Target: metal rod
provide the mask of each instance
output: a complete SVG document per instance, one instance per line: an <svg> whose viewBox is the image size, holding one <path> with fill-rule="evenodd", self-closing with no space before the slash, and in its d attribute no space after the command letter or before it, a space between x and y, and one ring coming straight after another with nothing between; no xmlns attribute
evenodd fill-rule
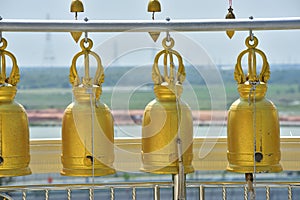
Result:
<svg viewBox="0 0 300 200"><path fill-rule="evenodd" d="M132 200L136 200L136 188L134 187L132 187Z"/></svg>
<svg viewBox="0 0 300 200"><path fill-rule="evenodd" d="M71 200L71 189L67 189L67 200Z"/></svg>
<svg viewBox="0 0 300 200"><path fill-rule="evenodd" d="M288 187L288 200L292 200L292 187L290 184Z"/></svg>
<svg viewBox="0 0 300 200"><path fill-rule="evenodd" d="M160 200L160 189L158 185L155 185L154 190L154 200Z"/></svg>
<svg viewBox="0 0 300 200"><path fill-rule="evenodd" d="M205 189L203 185L200 185L199 190L199 200L205 200L205 193L204 189Z"/></svg>
<svg viewBox="0 0 300 200"><path fill-rule="evenodd" d="M183 177L180 177L180 174L173 174L172 177L174 183L173 192L173 200L185 200L186 194L186 189L185 185L186 181L186 177L185 173ZM178 186L182 185L181 186L181 187Z"/></svg>
<svg viewBox="0 0 300 200"><path fill-rule="evenodd" d="M222 199L225 200L227 199L227 193L226 186L223 185L222 190Z"/></svg>
<svg viewBox="0 0 300 200"><path fill-rule="evenodd" d="M89 200L94 200L94 188L93 187L89 189Z"/></svg>
<svg viewBox="0 0 300 200"><path fill-rule="evenodd" d="M255 191L253 185L253 174L251 173L245 173L245 177L247 186L248 186L247 191L250 192L250 199L252 199L250 200L255 199Z"/></svg>
<svg viewBox="0 0 300 200"><path fill-rule="evenodd" d="M45 200L48 200L49 198L49 190L47 188L45 191Z"/></svg>
<svg viewBox="0 0 300 200"><path fill-rule="evenodd" d="M114 192L114 188L112 186L110 189L110 200L114 200L115 198Z"/></svg>
<svg viewBox="0 0 300 200"><path fill-rule="evenodd" d="M26 190L23 190L22 193L22 200L26 200L27 197Z"/></svg>
<svg viewBox="0 0 300 200"><path fill-rule="evenodd" d="M200 19L192 20L194 19L174 20L169 21L163 20L92 20L86 21L88 22L77 20L22 20L4 19L0 21L0 31L13 32L64 32L79 31L86 32L84 31L93 32L125 32L123 31L141 32L160 31L164 30L184 32L213 31L225 31L229 29L237 31L262 30L277 30L300 29L300 17L295 17L293 18L273 18L241 19Z"/></svg>
<svg viewBox="0 0 300 200"><path fill-rule="evenodd" d="M246 184L244 187L244 200L248 200L248 187Z"/></svg>
<svg viewBox="0 0 300 200"><path fill-rule="evenodd" d="M266 186L266 200L270 200L270 187L268 186Z"/></svg>

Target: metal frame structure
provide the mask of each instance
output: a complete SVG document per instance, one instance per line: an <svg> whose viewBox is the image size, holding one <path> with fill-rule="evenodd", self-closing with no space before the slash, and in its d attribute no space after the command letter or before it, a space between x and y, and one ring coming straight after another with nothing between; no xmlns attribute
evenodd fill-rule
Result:
<svg viewBox="0 0 300 200"><path fill-rule="evenodd" d="M74 20L16 20L4 19L0 20L0 32L70 32L74 31L91 32L122 32L126 31L131 32L167 31L190 32L217 31L233 30L238 31L261 30L293 30L300 29L300 17L294 18L280 18L258 19L236 19L232 20L226 19L188 20L105 20L86 20L82 21ZM45 199L49 199L49 191L56 190L62 190L66 191L67 199L71 199L71 191L74 189L84 189L89 190L91 200L95 189L105 189L110 191L110 199L115 199L115 188L130 188L132 195L132 199L136 199L136 188L143 187L153 189L153 198L157 200L160 199L160 189L164 187L170 188L175 186L170 182L149 183L113 183L102 185L97 184L87 185L55 185L29 186L24 185L16 186L0 187L0 196L2 192L21 192L22 199L26 199L26 192L33 190L37 190L45 192ZM227 163L226 156L226 138L196 138L194 148L195 155L193 162L196 170L224 170ZM61 168L60 157L61 141L57 140L41 140L39 141L31 141L31 168L34 173L58 173ZM281 138L282 158L282 163L285 170L300 170L300 164L295 159L300 158L299 151L300 138L294 137L289 138ZM187 188L197 188L200 200L204 200L205 196L205 188L217 187L222 189L222 200L227 198L227 188L236 187L245 190L244 195L244 199L248 199L245 183L240 183L232 182L228 183L220 182L199 183L193 182L187 182ZM270 199L270 187L286 187L288 191L288 199L292 200L292 188L298 188L300 183L258 183L256 187L261 187L265 188L266 199ZM140 152L140 143L139 139L118 139L115 144L120 148L135 152ZM139 168L140 164L139 160L128 159L126 156L116 154L116 160L121 159L115 165L127 165L128 169L135 169ZM199 158L198 154L204 142L211 142L211 149L208 155L204 158Z"/></svg>
<svg viewBox="0 0 300 200"><path fill-rule="evenodd" d="M126 31L137 32L143 32L167 30L171 31L186 32L213 31L224 31L230 29L238 31L261 30L283 30L300 29L300 17L294 18L278 18L244 19L220 19L186 20L172 20L168 21L164 20L90 20L81 21L77 20L16 20L2 19L0 22L0 31L7 32L69 32L73 31L102 32L122 32Z"/></svg>

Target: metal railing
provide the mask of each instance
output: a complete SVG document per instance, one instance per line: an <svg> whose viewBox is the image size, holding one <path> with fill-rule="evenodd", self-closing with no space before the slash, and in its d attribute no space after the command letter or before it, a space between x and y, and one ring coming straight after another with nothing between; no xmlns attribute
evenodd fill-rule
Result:
<svg viewBox="0 0 300 200"><path fill-rule="evenodd" d="M225 170L228 163L227 158L227 139L223 137L218 138L194 138L193 145L193 150L194 154L193 159L193 166L196 171L219 170ZM30 153L31 157L30 166L33 174L54 173L59 173L62 168L61 159L61 139L55 140L34 140L30 141ZM115 150L115 157L114 166L118 171L137 172L139 171L142 164L140 152L141 152L141 138L118 138L114 140ZM280 141L281 156L281 163L285 171L299 171L300 167L300 137L282 137ZM200 152L205 152L205 155Z"/></svg>
<svg viewBox="0 0 300 200"><path fill-rule="evenodd" d="M179 20L173 20L169 21L161 20L93 20L86 21L72 20L16 20L4 19L0 21L0 31L11 32L67 32L76 31L99 32L122 32L126 31L137 32L143 32L167 30L171 31L186 32L213 31L224 31L229 29L238 31L259 30L283 30L300 29L300 17L296 17L294 18L272 18L250 19L237 19L233 20L225 19L219 19Z"/></svg>
<svg viewBox="0 0 300 200"><path fill-rule="evenodd" d="M4 197L7 199L20 199L24 200L31 199L69 199L106 199L115 200L120 199L124 200L151 199L155 200L166 199L171 199L174 186L172 182L125 182L117 183L95 184L74 184L42 185L28 185L20 186L0 187L0 196ZM187 199L197 199L201 200L220 199L224 200L229 199L249 199L247 185L243 182L186 182L187 194ZM289 200L298 199L300 195L300 182L257 182L255 188L257 195L257 199L264 199L268 200L273 199L287 199Z"/></svg>

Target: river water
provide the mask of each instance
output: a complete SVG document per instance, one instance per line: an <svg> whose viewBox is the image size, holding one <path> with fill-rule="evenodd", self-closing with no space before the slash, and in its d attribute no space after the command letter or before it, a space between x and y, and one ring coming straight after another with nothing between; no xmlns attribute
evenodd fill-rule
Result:
<svg viewBox="0 0 300 200"><path fill-rule="evenodd" d="M61 137L61 126L34 126L30 127L30 139L60 139ZM194 126L194 137L222 137L226 136L226 130L227 132L226 126ZM129 138L140 138L141 136L141 126L127 125L115 125L115 138L120 138L124 137ZM300 127L298 126L284 126L280 127L280 134L282 137L291 136L300 136Z"/></svg>

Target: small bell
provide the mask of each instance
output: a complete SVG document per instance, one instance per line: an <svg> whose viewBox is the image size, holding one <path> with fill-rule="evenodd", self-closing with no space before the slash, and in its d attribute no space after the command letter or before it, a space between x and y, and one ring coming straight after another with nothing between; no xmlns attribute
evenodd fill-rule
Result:
<svg viewBox="0 0 300 200"><path fill-rule="evenodd" d="M152 73L152 78L154 82L154 91L156 98L147 105L144 111L142 126L142 163L143 161L142 171L160 174L178 174L180 164L183 164L184 169L184 173L192 173L194 170L192 165L193 153L193 121L191 111L188 105L180 99L181 94L183 89L182 84L185 78L185 71L182 59L179 53L173 50L174 40L170 37L170 46L167 46L167 42L165 38L163 41L163 45L165 49L158 53L155 58ZM163 55L164 57L164 76L161 75L158 66L158 59ZM177 57L179 65L177 73L176 74L173 59L174 54ZM170 71L168 74L167 58L169 58L170 64ZM179 142L181 146L178 148Z"/></svg>
<svg viewBox="0 0 300 200"><path fill-rule="evenodd" d="M114 156L114 126L112 114L107 106L99 101L102 90L101 84L104 82L104 72L100 58L96 53L91 50L93 44L91 40L87 38L87 44L85 47L85 39L82 39L80 43L82 50L74 56L70 70L70 81L73 86L73 92L75 101L68 106L64 113L62 125L62 156L61 156L63 167L61 174L68 176L102 176L116 173L113 168ZM76 69L76 60L83 54L85 58L85 75L84 77L81 82ZM89 75L89 55L91 55L97 60L97 71L93 80Z"/></svg>
<svg viewBox="0 0 300 200"><path fill-rule="evenodd" d="M235 19L235 16L233 12L233 8L230 6L228 10L228 12L225 18L228 19ZM226 32L227 36L231 39L233 36L235 32L234 30L226 30Z"/></svg>
<svg viewBox="0 0 300 200"><path fill-rule="evenodd" d="M148 4L148 8L147 10L148 12L152 12L152 20L154 20L155 11L156 12L161 12L161 6L159 1L157 0L150 0ZM149 32L150 35L154 42L156 42L159 37L160 33L161 32Z"/></svg>
<svg viewBox="0 0 300 200"><path fill-rule="evenodd" d="M80 12L84 12L84 8L83 4L81 0L72 0L70 8L70 12L76 12L74 13Z"/></svg>
<svg viewBox="0 0 300 200"><path fill-rule="evenodd" d="M244 173L249 177L247 173L270 172L279 172L283 170L279 162L281 157L280 148L280 134L278 114L276 107L271 101L265 98L265 96L267 89L267 82L270 76L270 71L266 56L262 51L256 48L258 42L257 38L253 36L249 36L246 40L247 49L240 53L237 59L237 63L235 67L234 77L238 84L238 90L241 97L231 105L228 115L227 136L228 148L227 155L229 163L227 169L229 171ZM242 57L246 54L248 54L248 73L246 76L242 69L241 63ZM262 69L258 76L256 72L256 53L262 57Z"/></svg>
<svg viewBox="0 0 300 200"><path fill-rule="evenodd" d="M161 6L159 1L157 0L150 0L148 4L148 8L147 11L150 12L161 12Z"/></svg>
<svg viewBox="0 0 300 200"><path fill-rule="evenodd" d="M75 20L77 20L77 13L80 12L84 12L84 8L83 4L81 0L72 0L70 8L70 12L74 12L75 14ZM76 43L78 42L82 34L82 32L71 32L72 37Z"/></svg>
<svg viewBox="0 0 300 200"><path fill-rule="evenodd" d="M0 139L1 137L0 146L0 177L28 175L32 173L29 167L30 158L29 149L29 133L28 120L26 112L22 105L14 101L17 90L16 86L19 81L20 77L19 70L16 59L13 54L5 50L7 46L7 41L3 38L1 39L0 56L1 63L0 82ZM6 77L6 64L5 56L9 56L12 61L12 70L9 77Z"/></svg>

